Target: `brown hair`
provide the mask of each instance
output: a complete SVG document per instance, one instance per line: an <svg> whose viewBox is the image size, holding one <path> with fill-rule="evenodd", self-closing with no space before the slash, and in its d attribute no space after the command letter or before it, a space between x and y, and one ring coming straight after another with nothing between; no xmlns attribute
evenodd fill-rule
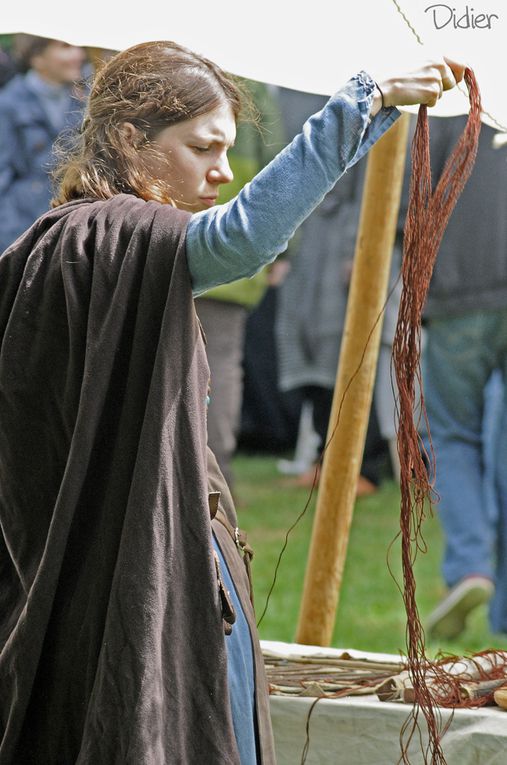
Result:
<svg viewBox="0 0 507 765"><path fill-rule="evenodd" d="M74 149L52 174L58 190L52 202L53 207L75 199L90 196L105 200L119 193L132 193L144 199L171 202L171 190L166 182L150 176L139 148L147 148L158 132L168 126L208 113L225 101L231 106L237 120L242 109L243 93L235 79L210 61L173 42L160 41L140 44L117 54L99 71L92 85L85 118ZM134 145L128 140L121 126L128 121L137 129L140 140Z"/></svg>

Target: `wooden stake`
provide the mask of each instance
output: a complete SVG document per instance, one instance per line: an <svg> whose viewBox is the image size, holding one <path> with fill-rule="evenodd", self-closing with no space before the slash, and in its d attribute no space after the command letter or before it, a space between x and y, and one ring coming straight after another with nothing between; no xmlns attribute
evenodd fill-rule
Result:
<svg viewBox="0 0 507 765"><path fill-rule="evenodd" d="M300 643L327 646L331 642L346 556L350 528L372 399L381 334L382 320L378 322L369 340L369 336L385 303L403 180L409 120L409 115L403 115L375 145L369 155L347 311L327 440L331 440L324 457L296 640ZM340 408L339 424L333 435Z"/></svg>

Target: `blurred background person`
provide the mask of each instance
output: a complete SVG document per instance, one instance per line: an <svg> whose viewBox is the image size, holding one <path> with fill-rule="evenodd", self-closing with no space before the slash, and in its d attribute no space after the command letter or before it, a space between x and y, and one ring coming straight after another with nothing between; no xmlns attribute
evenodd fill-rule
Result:
<svg viewBox="0 0 507 765"><path fill-rule="evenodd" d="M340 184L333 189L300 228L299 237L290 247L290 270L280 290L276 323L279 359L279 384L282 391L299 391L304 400L311 402L314 429L318 437L319 451L325 445L333 397L340 346L343 329L358 226L366 163L362 161L347 171ZM394 400L390 377L390 358L398 305L399 290L392 295L385 312L379 366L375 388L375 403L371 412L361 473L357 488L358 496L375 492L390 458L388 442L394 443ZM326 98L280 87L278 96L289 141L298 132L308 115L322 108ZM316 469L311 466L294 483L301 486L312 486Z"/></svg>
<svg viewBox="0 0 507 765"><path fill-rule="evenodd" d="M302 399L299 391L280 391L278 383L279 374L278 351L275 334L275 322L281 285L290 267L290 258L283 253L267 272L268 286L261 301L249 315L246 324L243 365L244 375L244 384L239 445L241 449L272 454L281 453L294 449L298 440L298 432L307 422L311 428L311 411L307 417L302 412ZM315 437L305 452L305 468L310 465L315 456Z"/></svg>
<svg viewBox="0 0 507 765"><path fill-rule="evenodd" d="M423 378L426 403L436 460L436 490L440 498L437 508L444 532L445 548L442 572L449 591L427 619L427 631L434 639L453 639L465 629L469 613L491 598L490 619L492 631L507 633L507 411L504 393L507 370L507 165L507 146L495 147L495 130L483 124L475 167L450 219L438 255L425 310L427 341L424 357ZM437 182L447 158L465 126L466 116L442 119L432 118L430 122L433 180Z"/></svg>
<svg viewBox="0 0 507 765"><path fill-rule="evenodd" d="M85 60L83 49L56 40L28 35L16 35L13 50L21 72L8 81L0 92L0 253L8 246L44 212L48 209L52 194L49 173L54 163L53 144L62 131L75 129L82 121L84 90L75 84L81 80L81 68Z"/></svg>
<svg viewBox="0 0 507 765"><path fill-rule="evenodd" d="M14 77L18 70L12 54L12 50L14 35L0 35L0 89L4 86Z"/></svg>

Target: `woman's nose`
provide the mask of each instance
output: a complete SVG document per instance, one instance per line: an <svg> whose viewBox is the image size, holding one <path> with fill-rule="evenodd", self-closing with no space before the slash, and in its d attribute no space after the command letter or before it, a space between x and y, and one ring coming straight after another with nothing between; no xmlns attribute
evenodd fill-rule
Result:
<svg viewBox="0 0 507 765"><path fill-rule="evenodd" d="M232 181L234 176L227 157L225 156L220 159L209 171L208 175L211 182L216 183L228 183Z"/></svg>

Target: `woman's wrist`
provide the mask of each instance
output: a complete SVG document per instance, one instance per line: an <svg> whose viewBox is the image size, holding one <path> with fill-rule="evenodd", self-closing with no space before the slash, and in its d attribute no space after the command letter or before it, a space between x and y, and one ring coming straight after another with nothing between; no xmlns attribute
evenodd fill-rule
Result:
<svg viewBox="0 0 507 765"><path fill-rule="evenodd" d="M399 82L394 78L384 79L381 83L376 83L376 93L379 89L382 97L382 108L386 108L394 106L404 99L399 99Z"/></svg>

